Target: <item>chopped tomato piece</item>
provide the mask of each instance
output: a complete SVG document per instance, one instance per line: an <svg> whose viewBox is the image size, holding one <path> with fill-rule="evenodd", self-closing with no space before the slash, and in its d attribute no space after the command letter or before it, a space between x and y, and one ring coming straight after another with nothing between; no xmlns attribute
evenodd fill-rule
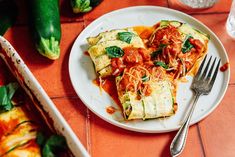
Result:
<svg viewBox="0 0 235 157"><path fill-rule="evenodd" d="M198 52L202 52L201 51L203 47L203 44L200 40L191 38L190 37L189 41L195 48Z"/></svg>
<svg viewBox="0 0 235 157"><path fill-rule="evenodd" d="M175 113L178 109L178 104L176 103L174 103L174 111Z"/></svg>
<svg viewBox="0 0 235 157"><path fill-rule="evenodd" d="M224 65L220 67L220 71L224 72L228 69L229 65L229 63L225 63Z"/></svg>
<svg viewBox="0 0 235 157"><path fill-rule="evenodd" d="M116 110L116 108L112 106L110 106L106 108L106 112L110 114L113 114Z"/></svg>
<svg viewBox="0 0 235 157"><path fill-rule="evenodd" d="M148 96L150 96L152 92L152 90L149 84L143 84L143 92L142 90L143 94L143 95Z"/></svg>
<svg viewBox="0 0 235 157"><path fill-rule="evenodd" d="M142 57L139 53L138 48L128 47L127 47L123 49L125 54L124 55L124 62L126 62L128 64L141 64L143 63L143 59Z"/></svg>
<svg viewBox="0 0 235 157"><path fill-rule="evenodd" d="M112 58L111 60L111 64L114 77L115 76L117 76L122 73L125 67L124 62L123 64L123 59L121 58Z"/></svg>
<svg viewBox="0 0 235 157"><path fill-rule="evenodd" d="M150 61L151 59L150 53L145 49L141 48L139 48L138 51L139 53L142 57L144 61Z"/></svg>
<svg viewBox="0 0 235 157"><path fill-rule="evenodd" d="M87 50L86 52L85 50L84 55L89 56L90 56Z"/></svg>
<svg viewBox="0 0 235 157"><path fill-rule="evenodd" d="M174 43L167 47L165 48L169 48L169 51L172 57L173 58L174 58L178 55L177 54L181 52L181 42L177 43Z"/></svg>

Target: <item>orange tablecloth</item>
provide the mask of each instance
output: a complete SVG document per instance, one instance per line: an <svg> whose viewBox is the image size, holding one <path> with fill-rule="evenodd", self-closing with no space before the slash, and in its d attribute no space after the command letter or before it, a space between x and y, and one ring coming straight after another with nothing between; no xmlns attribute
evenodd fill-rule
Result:
<svg viewBox="0 0 235 157"><path fill-rule="evenodd" d="M105 0L96 8L92 12L82 15L72 15L68 0L63 0L60 2L61 10L62 35L61 46L61 55L60 59L53 62L40 56L35 50L28 31L26 8L23 4L26 4L25 0L18 0L21 7L19 9L20 13L18 22L14 27L8 30L4 37L9 40L21 56L30 69L52 99L90 154L95 157L117 156L120 157L165 157L170 156L169 146L176 132L160 134L146 134L133 132L118 128L104 121L99 118L86 108L80 100L73 89L69 78L68 69L68 60L71 47L75 39L86 26L98 17L108 12L124 7L140 5L152 5L178 9L191 15L201 21L216 33L224 45L228 53L230 59L231 77L229 86L225 96L216 110L205 119L190 128L186 146L184 151L181 156L184 157L198 157L202 156L213 157L235 157L235 103L234 99L235 87L235 71L232 69L235 68L235 40L232 40L226 33L225 24L231 4L231 0L220 0L214 7L205 10L189 11L181 8L172 0ZM7 78L6 68L0 59L0 84L2 78Z"/></svg>

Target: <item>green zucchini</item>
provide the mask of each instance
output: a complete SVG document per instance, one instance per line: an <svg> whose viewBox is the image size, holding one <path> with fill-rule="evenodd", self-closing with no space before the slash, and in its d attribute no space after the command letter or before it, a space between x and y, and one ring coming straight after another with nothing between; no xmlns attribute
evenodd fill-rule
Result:
<svg viewBox="0 0 235 157"><path fill-rule="evenodd" d="M8 28L12 26L16 20L17 15L18 11L17 6L14 0L0 0L0 35L4 35Z"/></svg>
<svg viewBox="0 0 235 157"><path fill-rule="evenodd" d="M162 27L168 26L169 24L173 26L178 27L182 25L182 23L177 21L171 21L165 20L161 20L160 25Z"/></svg>
<svg viewBox="0 0 235 157"><path fill-rule="evenodd" d="M29 10L30 22L31 26L30 26L34 40L35 40L36 47L39 53L44 56L50 59L54 60L59 58L60 54L60 48L59 46L61 38L61 28L60 21L59 8L59 4L58 0L29 0Z"/></svg>

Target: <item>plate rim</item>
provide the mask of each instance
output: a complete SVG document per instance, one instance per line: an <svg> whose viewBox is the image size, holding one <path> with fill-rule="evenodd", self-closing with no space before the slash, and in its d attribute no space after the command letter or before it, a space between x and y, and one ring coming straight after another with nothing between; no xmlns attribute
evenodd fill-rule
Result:
<svg viewBox="0 0 235 157"><path fill-rule="evenodd" d="M126 125L110 118L105 117L101 114L97 112L89 105L86 102L79 93L76 89L75 81L73 81L72 76L72 69L71 65L72 55L75 48L75 44L79 39L80 36L84 36L85 33L86 35L86 31L92 28L95 23L99 23L100 20L113 14L116 14L120 12L125 11L139 9L160 9L168 11L178 13L176 14L181 15L193 20L197 23L198 23L206 29L215 39L219 44L224 52L225 59L229 64L229 59L225 48L220 40L214 32L204 24L200 21L193 17L183 12L169 8L157 6L149 5L141 5L139 6L135 6L127 7L115 10L104 14L93 21L86 27L82 30L82 31L76 38L73 43L73 45L70 51L68 65L69 73L69 77L73 87L76 93L79 98L87 108L92 111L95 115L99 117L103 120L111 124L124 129L127 130L144 133L160 133L171 132L179 129L181 127L179 126L178 126L174 128L165 130L159 129L161 130L149 129L147 130L143 128L140 129L140 128L133 126ZM220 94L220 97L215 105L213 105L209 111L205 114L199 118L195 119L195 120L190 122L190 126L195 124L199 122L205 118L215 110L221 102L227 90L230 80L230 68L228 68L226 72L227 72L227 77L225 77L223 84L227 84L226 85L222 94Z"/></svg>

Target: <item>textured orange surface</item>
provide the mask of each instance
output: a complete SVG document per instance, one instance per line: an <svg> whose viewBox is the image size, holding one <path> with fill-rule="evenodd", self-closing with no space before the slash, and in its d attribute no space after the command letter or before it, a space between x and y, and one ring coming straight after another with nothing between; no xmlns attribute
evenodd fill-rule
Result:
<svg viewBox="0 0 235 157"><path fill-rule="evenodd" d="M149 134L137 133L121 129L102 120L86 108L74 91L70 82L68 70L68 60L71 47L75 39L86 26L98 17L113 10L130 6L143 5L151 5L174 8L190 14L202 22L215 32L224 45L228 53L230 59L231 77L228 91L217 109L205 119L190 128L186 146L184 151L181 156L184 157L235 157L235 151L234 147L235 143L235 103L234 99L235 87L235 40L232 40L227 34L224 26L231 4L231 0L221 0L212 8L201 10L186 10L177 5L177 0L105 0L91 12L86 14L76 15L72 14L69 4L69 0L60 0L62 30L61 51L61 55L60 59L53 62L42 57L35 51L33 43L28 31L27 22L26 0L18 0L20 13L19 20L13 28L9 29L5 36L12 44L21 56L45 90L52 99L67 121L92 156L97 157L110 157L114 156L125 157L170 157L169 148L170 143L176 132L160 134ZM0 84L5 83L2 80L9 78L6 68L0 59Z"/></svg>

